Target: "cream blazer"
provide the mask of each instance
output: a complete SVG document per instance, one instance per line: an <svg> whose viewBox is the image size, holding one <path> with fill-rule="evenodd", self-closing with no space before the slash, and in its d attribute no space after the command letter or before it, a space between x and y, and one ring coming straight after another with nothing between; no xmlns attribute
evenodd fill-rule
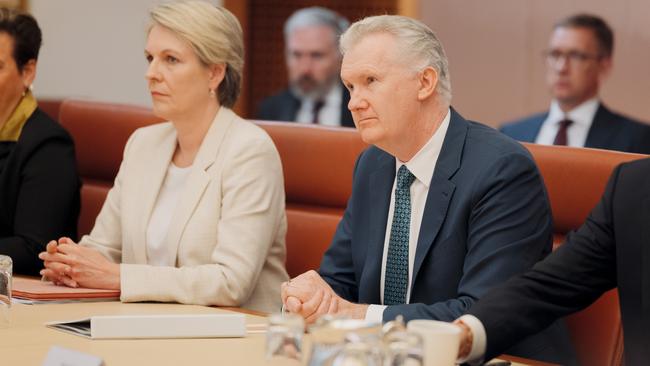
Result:
<svg viewBox="0 0 650 366"><path fill-rule="evenodd" d="M229 109L221 106L196 156L168 231L165 244L176 261L176 267L159 267L148 265L145 239L148 222L177 143L175 128L168 122L138 129L129 137L118 174L90 234L83 237L79 244L97 249L113 261L121 264L121 300L125 302L144 301L174 302L205 305L236 306L267 312L277 311L281 308L280 283L289 279L284 266L286 252L285 237L287 226L285 211L285 197L281 161L272 140L262 129L242 119Z"/></svg>

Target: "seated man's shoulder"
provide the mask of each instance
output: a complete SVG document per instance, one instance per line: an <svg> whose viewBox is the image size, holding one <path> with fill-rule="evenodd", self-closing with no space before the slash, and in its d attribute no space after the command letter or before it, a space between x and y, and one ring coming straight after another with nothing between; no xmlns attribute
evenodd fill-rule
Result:
<svg viewBox="0 0 650 366"><path fill-rule="evenodd" d="M650 124L634 118L619 112L605 109L610 116L610 121L624 127L630 128L631 129L647 131L650 130Z"/></svg>
<svg viewBox="0 0 650 366"><path fill-rule="evenodd" d="M529 155L528 151L519 143L493 128L477 122L468 121L468 128L467 143L465 147L465 152L472 155L497 156L515 153Z"/></svg>
<svg viewBox="0 0 650 366"><path fill-rule="evenodd" d="M507 134L512 133L524 132L529 130L532 128L537 128L545 120L548 115L548 112L541 112L526 117L513 120L504 123L500 126L499 130Z"/></svg>
<svg viewBox="0 0 650 366"><path fill-rule="evenodd" d="M460 168L467 171L471 174L475 174L486 169L491 169L496 165L510 165L509 169L515 168L512 165L515 161L520 168L527 167L524 169L534 169L535 163L531 154L523 145L491 127L482 124L477 122L468 121L467 139L464 148Z"/></svg>
<svg viewBox="0 0 650 366"><path fill-rule="evenodd" d="M291 93L288 89L286 89L267 97L261 100L258 106L257 118L268 120L277 120L285 109L289 107L295 108L299 108L300 101L295 97Z"/></svg>

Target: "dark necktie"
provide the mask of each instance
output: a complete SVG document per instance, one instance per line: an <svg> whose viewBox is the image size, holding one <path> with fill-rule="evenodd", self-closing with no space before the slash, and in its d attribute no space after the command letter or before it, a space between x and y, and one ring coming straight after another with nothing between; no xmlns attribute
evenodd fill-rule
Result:
<svg viewBox="0 0 650 366"><path fill-rule="evenodd" d="M565 118L559 122L559 127L555 138L553 142L554 145L561 145L565 146L568 145L567 130L569 126L573 123L573 121Z"/></svg>
<svg viewBox="0 0 650 366"><path fill-rule="evenodd" d="M415 177L404 164L398 170L396 187L395 188L395 203L387 256L385 275L384 294L384 304L388 305L405 304L408 282L409 258L409 238L411 211L410 187Z"/></svg>
<svg viewBox="0 0 650 366"><path fill-rule="evenodd" d="M316 100L314 103L312 111L312 123L317 124L319 123L319 114L321 110L325 103L321 100Z"/></svg>

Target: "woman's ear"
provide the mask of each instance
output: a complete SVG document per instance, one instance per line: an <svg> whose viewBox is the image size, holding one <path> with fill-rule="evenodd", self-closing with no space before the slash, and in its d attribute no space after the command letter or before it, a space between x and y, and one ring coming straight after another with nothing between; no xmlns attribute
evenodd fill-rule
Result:
<svg viewBox="0 0 650 366"><path fill-rule="evenodd" d="M208 75L209 79L208 81L209 85L209 89L216 92L217 89L223 80L224 79L227 65L224 63L218 63L220 64L215 64L208 66Z"/></svg>
<svg viewBox="0 0 650 366"><path fill-rule="evenodd" d="M35 59L31 59L24 65L22 70L21 72L21 76L25 90L26 90L32 85L36 75L36 61Z"/></svg>

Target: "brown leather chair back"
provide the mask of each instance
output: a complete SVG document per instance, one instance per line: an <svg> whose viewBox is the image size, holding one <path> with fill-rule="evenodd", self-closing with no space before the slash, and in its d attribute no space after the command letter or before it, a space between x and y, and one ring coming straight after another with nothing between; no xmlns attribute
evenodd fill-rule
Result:
<svg viewBox="0 0 650 366"><path fill-rule="evenodd" d="M554 223L554 246L559 246L563 241L566 234L582 225L590 211L595 207L603 193L608 179L615 167L621 163L647 157L646 155L624 153L604 150L524 144L532 154L542 174L550 199ZM623 342L618 295L617 290L611 290L590 306L566 319L581 365L620 365L622 361Z"/></svg>
<svg viewBox="0 0 650 366"><path fill-rule="evenodd" d="M38 107L50 117L56 121L59 121L59 116L60 108L63 100L57 99L37 99Z"/></svg>
<svg viewBox="0 0 650 366"><path fill-rule="evenodd" d="M318 269L323 254L328 247L346 206L351 193L353 169L358 156L366 146L361 140L358 133L353 128L342 128L286 123L256 121L272 138L279 152L282 161L284 174L287 208L288 230L286 239L287 249L287 260L286 265L289 275L293 277L310 269Z"/></svg>
<svg viewBox="0 0 650 366"><path fill-rule="evenodd" d="M122 154L126 142L135 129L161 121L149 109L141 107L95 102L72 100L66 100L60 105L59 121L67 129L74 139L79 172L83 183L81 191L81 208L78 229L79 237L89 233L102 206L108 191L112 186L122 160Z"/></svg>

